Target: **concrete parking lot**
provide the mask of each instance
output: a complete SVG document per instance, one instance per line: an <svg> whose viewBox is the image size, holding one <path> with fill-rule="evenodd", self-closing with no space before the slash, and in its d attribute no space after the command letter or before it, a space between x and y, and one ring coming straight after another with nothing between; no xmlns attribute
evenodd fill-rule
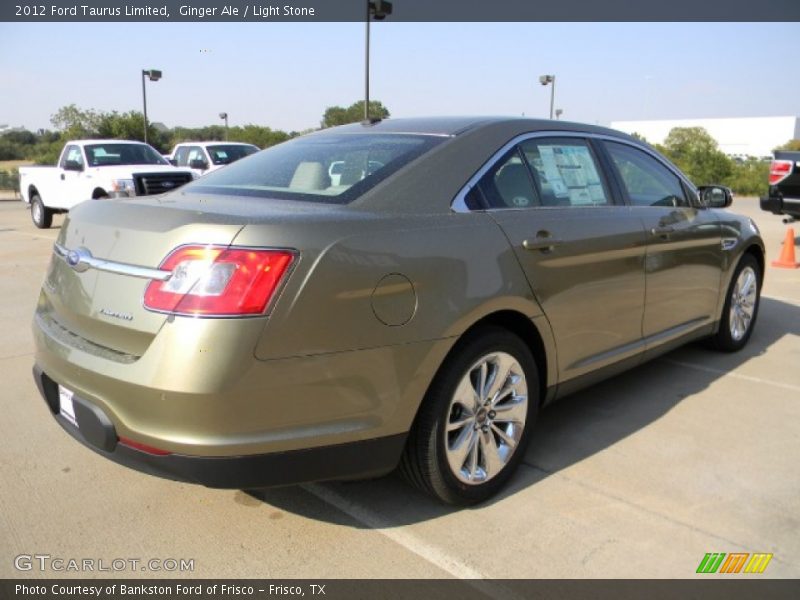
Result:
<svg viewBox="0 0 800 600"><path fill-rule="evenodd" d="M698 345L689 346L573 396L543 411L523 465L509 488L490 504L463 510L444 508L413 490L396 475L373 481L308 485L253 493L213 490L154 478L108 462L75 442L51 418L32 381L31 318L52 245L64 217L56 217L53 230L35 230L22 202L0 201L0 391L0 577L90 576L94 574L15 569L15 556L42 554L68 559L195 560L192 573L125 570L119 576L240 577L276 578L479 577L504 578L619 577L690 578L707 552L766 552L775 554L762 577L800 577L800 271L768 267L758 325L748 347L738 354L722 355ZM776 258L786 230L779 217L760 212L756 199L737 198L733 209L752 216L762 228L770 260Z"/></svg>

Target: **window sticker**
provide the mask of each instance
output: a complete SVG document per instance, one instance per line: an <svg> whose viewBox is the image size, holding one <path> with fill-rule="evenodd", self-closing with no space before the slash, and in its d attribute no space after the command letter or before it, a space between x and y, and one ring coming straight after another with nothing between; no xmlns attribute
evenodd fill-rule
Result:
<svg viewBox="0 0 800 600"><path fill-rule="evenodd" d="M539 146L542 169L547 182L551 187L556 197L563 198L568 197L572 205L605 203L606 199L600 178L588 147L584 146Z"/></svg>

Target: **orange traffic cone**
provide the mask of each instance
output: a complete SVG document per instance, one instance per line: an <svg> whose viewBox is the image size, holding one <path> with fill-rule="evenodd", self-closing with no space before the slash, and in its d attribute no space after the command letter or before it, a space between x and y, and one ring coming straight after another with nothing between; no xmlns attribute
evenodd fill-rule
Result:
<svg viewBox="0 0 800 600"><path fill-rule="evenodd" d="M772 267L789 268L800 268L800 263L796 263L795 252L795 236L793 228L788 228L779 259L771 262Z"/></svg>

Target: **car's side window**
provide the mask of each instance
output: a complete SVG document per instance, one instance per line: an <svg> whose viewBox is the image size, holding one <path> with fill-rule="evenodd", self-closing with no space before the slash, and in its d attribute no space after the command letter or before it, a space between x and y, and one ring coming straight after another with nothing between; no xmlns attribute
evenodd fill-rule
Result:
<svg viewBox="0 0 800 600"><path fill-rule="evenodd" d="M205 156L202 148L197 146L188 147L187 165L191 165L192 161L197 160L201 160L207 163L207 160Z"/></svg>
<svg viewBox="0 0 800 600"><path fill-rule="evenodd" d="M540 205L538 201L529 172L521 157L519 150L515 147L498 160L480 180L477 186L489 208L526 208Z"/></svg>
<svg viewBox="0 0 800 600"><path fill-rule="evenodd" d="M618 172L632 205L637 206L658 206L677 207L690 206L680 179L665 166L645 152L624 144L606 141L605 145Z"/></svg>
<svg viewBox="0 0 800 600"><path fill-rule="evenodd" d="M67 162L74 162L84 167L84 162L81 150L79 146L75 145L69 145L64 152L60 167L64 168Z"/></svg>
<svg viewBox="0 0 800 600"><path fill-rule="evenodd" d="M175 154L175 161L177 166L184 167L188 166L188 161L187 159L189 151L189 147L183 146L178 148Z"/></svg>
<svg viewBox="0 0 800 600"><path fill-rule="evenodd" d="M581 207L613 204L608 191L601 176L601 171L587 142L580 139L537 138L523 142L520 147L534 177L542 206L567 206Z"/></svg>

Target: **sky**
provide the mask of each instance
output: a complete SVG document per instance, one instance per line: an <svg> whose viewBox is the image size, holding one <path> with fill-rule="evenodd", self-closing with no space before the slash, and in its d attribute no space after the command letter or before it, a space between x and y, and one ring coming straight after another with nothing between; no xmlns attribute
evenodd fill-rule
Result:
<svg viewBox="0 0 800 600"><path fill-rule="evenodd" d="M519 115L548 117L551 88L539 85L540 74L556 74L555 105L567 120L606 125L617 120L768 116L800 116L800 83L795 60L800 54L800 23L394 23L387 21L371 24L371 98L383 101L394 117L434 115ZM364 97L364 23L290 23L269 21L262 23L0 23L0 124L31 129L52 128L49 117L63 106L75 103L79 108L122 112L142 109L141 69L162 69L163 79L147 85L148 118L171 127L221 124L219 112L228 112L230 125L258 124L292 132L318 127L327 106L346 106Z"/></svg>

